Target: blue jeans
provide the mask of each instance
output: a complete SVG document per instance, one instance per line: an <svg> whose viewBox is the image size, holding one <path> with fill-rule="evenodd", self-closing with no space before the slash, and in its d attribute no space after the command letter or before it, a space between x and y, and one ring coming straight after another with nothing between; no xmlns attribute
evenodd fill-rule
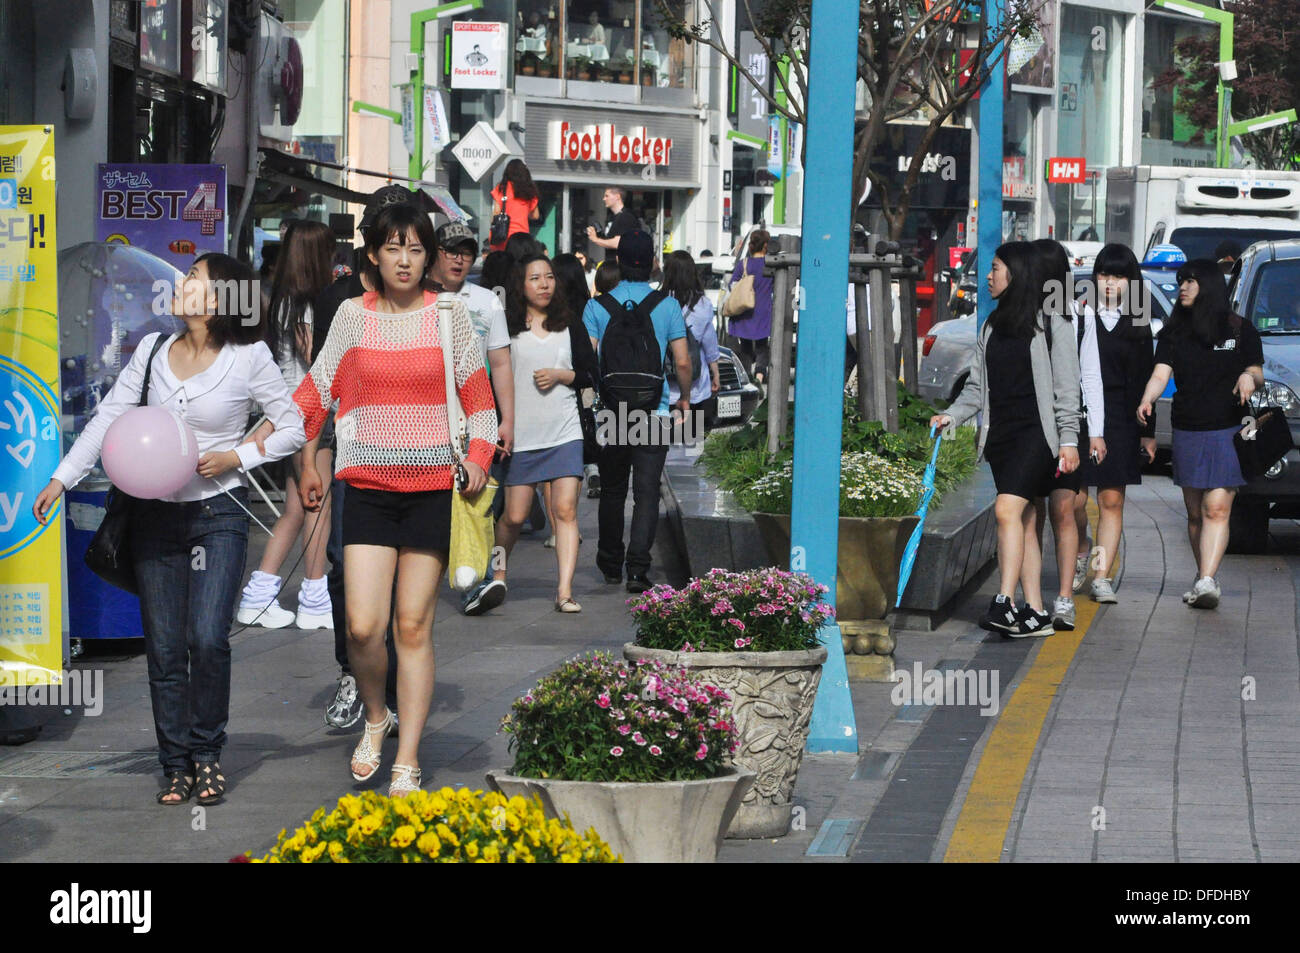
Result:
<svg viewBox="0 0 1300 953"><path fill-rule="evenodd" d="M190 762L217 762L227 739L231 668L229 635L241 589L248 541L248 516L225 494L194 502L136 501L130 540L137 574L153 714L163 770L188 770ZM231 491L246 506L247 489Z"/></svg>

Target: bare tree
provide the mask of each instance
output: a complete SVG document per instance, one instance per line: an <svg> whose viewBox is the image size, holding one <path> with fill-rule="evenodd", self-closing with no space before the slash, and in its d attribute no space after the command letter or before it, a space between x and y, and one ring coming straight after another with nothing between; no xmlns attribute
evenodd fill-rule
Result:
<svg viewBox="0 0 1300 953"><path fill-rule="evenodd" d="M856 205L868 184L879 199L892 239L899 239L924 162L941 127L948 125L973 98L1007 52L1010 39L1031 36L1040 22L1041 10L1050 0L1006 0L1005 20L996 31L982 23L983 0L860 0L856 82L862 85L867 105L855 130L852 202ZM774 69L772 77L785 102L754 79L731 38L717 30L717 0L698 0L695 19L687 19L684 0L656 0L658 18L671 34L715 50L756 88L775 112L798 124L805 122L809 70L808 41L811 23L811 0L739 0L758 42L773 64L785 56L789 64L788 77ZM869 166L889 123L921 114L924 131L905 173L883 174Z"/></svg>

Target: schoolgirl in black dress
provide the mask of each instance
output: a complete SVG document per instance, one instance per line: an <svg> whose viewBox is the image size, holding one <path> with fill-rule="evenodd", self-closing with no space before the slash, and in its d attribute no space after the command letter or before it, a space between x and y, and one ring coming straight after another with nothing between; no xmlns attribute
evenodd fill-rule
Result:
<svg viewBox="0 0 1300 953"><path fill-rule="evenodd" d="M943 427L961 423L983 412L978 448L991 467L998 493L995 504L1001 589L980 621L981 626L1013 637L1053 633L1051 615L1043 611L1041 592L1041 551L1038 546L1033 501L1050 493L1058 471L1069 474L1078 467L1079 375L1077 353L1071 327L1059 314L1044 317L1040 311L1044 272L1030 243L1014 242L999 246L988 279L988 290L998 304L977 336L977 352L966 386L947 412L935 415L930 424ZM1013 598L1019 583L1027 605L1018 609ZM1052 322L1050 352L1045 329L1047 320Z"/></svg>
<svg viewBox="0 0 1300 953"><path fill-rule="evenodd" d="M1081 362L1096 362L1102 378L1102 404L1095 408L1089 400L1088 419L1092 433L1090 457L1081 465L1083 488L1075 497L1075 512L1081 538L1086 536L1088 487L1096 487L1099 515L1091 596L1098 603L1114 603L1113 570L1122 531L1126 486L1141 484L1142 455L1153 462L1155 454L1155 417L1140 425L1135 414L1154 366L1154 346L1150 323L1150 304L1142 294L1142 276L1137 258L1127 246L1109 243L1098 253L1093 270L1093 289L1079 310Z"/></svg>

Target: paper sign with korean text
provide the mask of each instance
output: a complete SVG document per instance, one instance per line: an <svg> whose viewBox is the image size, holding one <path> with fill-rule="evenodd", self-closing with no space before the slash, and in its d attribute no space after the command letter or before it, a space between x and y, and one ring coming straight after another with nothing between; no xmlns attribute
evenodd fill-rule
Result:
<svg viewBox="0 0 1300 953"><path fill-rule="evenodd" d="M60 683L63 668L62 567L63 506L53 507L44 525L36 520L32 505L59 462L62 449L59 394L56 211L56 176L53 127L37 126L0 126L0 698L15 686Z"/></svg>

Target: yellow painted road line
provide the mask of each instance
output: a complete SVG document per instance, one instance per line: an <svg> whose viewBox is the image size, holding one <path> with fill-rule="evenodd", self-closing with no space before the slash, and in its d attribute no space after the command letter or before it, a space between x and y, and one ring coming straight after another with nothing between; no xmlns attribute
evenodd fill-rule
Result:
<svg viewBox="0 0 1300 953"><path fill-rule="evenodd" d="M1074 631L1059 632L1043 641L1038 656L999 716L981 756L944 857L944 862L999 862L1020 791L1050 707L1078 649L1100 606L1089 598L1077 598L1076 603L1076 623ZM1095 521L1095 505L1090 501L1089 510Z"/></svg>

